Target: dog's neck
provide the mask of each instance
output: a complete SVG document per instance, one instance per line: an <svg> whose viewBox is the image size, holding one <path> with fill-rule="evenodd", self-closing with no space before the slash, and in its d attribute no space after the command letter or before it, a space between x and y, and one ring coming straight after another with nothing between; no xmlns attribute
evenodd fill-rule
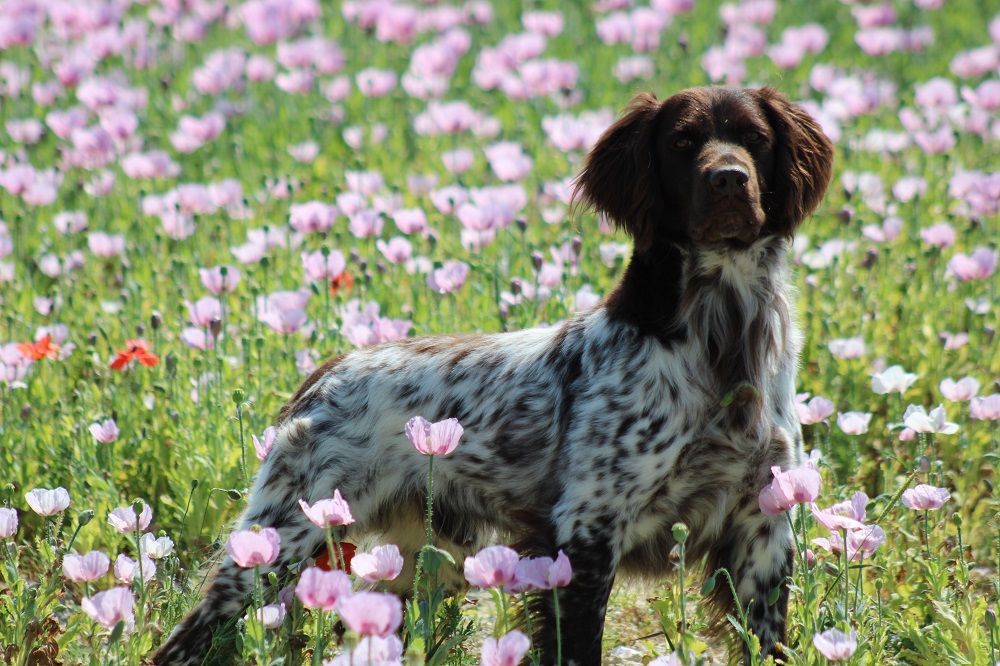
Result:
<svg viewBox="0 0 1000 666"><path fill-rule="evenodd" d="M662 242L649 251L634 254L621 282L608 298L607 306L610 318L635 326L643 333L656 337L668 350L682 344L695 351L707 366L714 385L710 388L726 401L758 401L753 393L761 391L783 360L794 364L794 333L792 329L792 314L787 284L787 240L769 236L743 248L703 249L682 243Z"/></svg>

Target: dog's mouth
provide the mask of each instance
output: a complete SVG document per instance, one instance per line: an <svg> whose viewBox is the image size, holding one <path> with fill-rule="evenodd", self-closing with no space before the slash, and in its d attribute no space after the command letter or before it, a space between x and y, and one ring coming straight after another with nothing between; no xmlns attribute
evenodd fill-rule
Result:
<svg viewBox="0 0 1000 666"><path fill-rule="evenodd" d="M727 198L712 203L704 216L702 224L695 229L694 240L703 243L715 243L731 241L748 244L758 239L763 228L765 216L760 204L744 199Z"/></svg>

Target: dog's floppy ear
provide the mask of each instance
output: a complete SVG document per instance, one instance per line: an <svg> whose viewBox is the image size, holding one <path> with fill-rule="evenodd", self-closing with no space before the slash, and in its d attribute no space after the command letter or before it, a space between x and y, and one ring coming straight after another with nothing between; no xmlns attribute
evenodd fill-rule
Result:
<svg viewBox="0 0 1000 666"><path fill-rule="evenodd" d="M834 148L817 122L801 107L788 101L783 95L770 88L763 88L756 93L776 137L774 173L764 198L764 207L773 228L779 233L790 235L802 220L815 210L825 193L831 177Z"/></svg>
<svg viewBox="0 0 1000 666"><path fill-rule="evenodd" d="M652 93L643 93L634 97L619 120L606 130L589 153L584 168L576 180L573 196L574 201L582 200L597 211L604 214L614 225L627 231L634 239L636 250L643 251L651 245L653 228L651 217L661 198L657 193L658 183L655 171L653 142L656 116L661 104Z"/></svg>

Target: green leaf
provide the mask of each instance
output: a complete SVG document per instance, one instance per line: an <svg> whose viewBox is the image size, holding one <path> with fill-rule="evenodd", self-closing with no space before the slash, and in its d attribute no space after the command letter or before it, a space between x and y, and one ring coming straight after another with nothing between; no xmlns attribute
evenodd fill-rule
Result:
<svg viewBox="0 0 1000 666"><path fill-rule="evenodd" d="M421 551L423 566L426 571L432 575L436 574L445 564L449 564L454 567L456 563L453 557L449 552L430 545L423 547Z"/></svg>

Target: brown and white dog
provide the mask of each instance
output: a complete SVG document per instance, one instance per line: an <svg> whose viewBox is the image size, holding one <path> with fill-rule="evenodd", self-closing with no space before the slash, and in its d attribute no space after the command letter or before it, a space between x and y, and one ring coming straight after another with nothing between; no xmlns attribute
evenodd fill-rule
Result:
<svg viewBox="0 0 1000 666"><path fill-rule="evenodd" d="M658 575L670 572L671 525L683 521L691 529L685 552L693 565L707 556L709 571L727 568L764 654L777 653L784 638L788 580L794 561L787 520L762 514L756 501L773 465L794 466L802 439L793 403L798 346L785 262L793 232L820 202L830 179L834 148L808 114L771 89L696 88L663 100L640 94L593 148L577 181L577 196L634 237L634 251L622 281L599 307L552 327L491 335L417 338L350 352L329 362L309 377L280 414L278 439L259 472L239 527L270 526L281 532L281 553L271 569L280 571L323 550L324 535L305 518L297 503L330 497L337 488L350 503L356 521L347 537L373 534L400 547L410 563L422 543L421 508L425 501L426 462L402 434L409 417L456 418L466 427L461 447L435 464L435 533L460 555L502 538L520 545L522 555L569 554L575 577L561 593L563 655L568 664L599 664L606 604L618 572ZM199 663L209 650L214 629L245 611L252 575L225 558L201 603L181 622L153 659L157 665ZM552 609L543 600L535 640L545 664L555 662ZM734 605L726 585L718 585L720 615Z"/></svg>

